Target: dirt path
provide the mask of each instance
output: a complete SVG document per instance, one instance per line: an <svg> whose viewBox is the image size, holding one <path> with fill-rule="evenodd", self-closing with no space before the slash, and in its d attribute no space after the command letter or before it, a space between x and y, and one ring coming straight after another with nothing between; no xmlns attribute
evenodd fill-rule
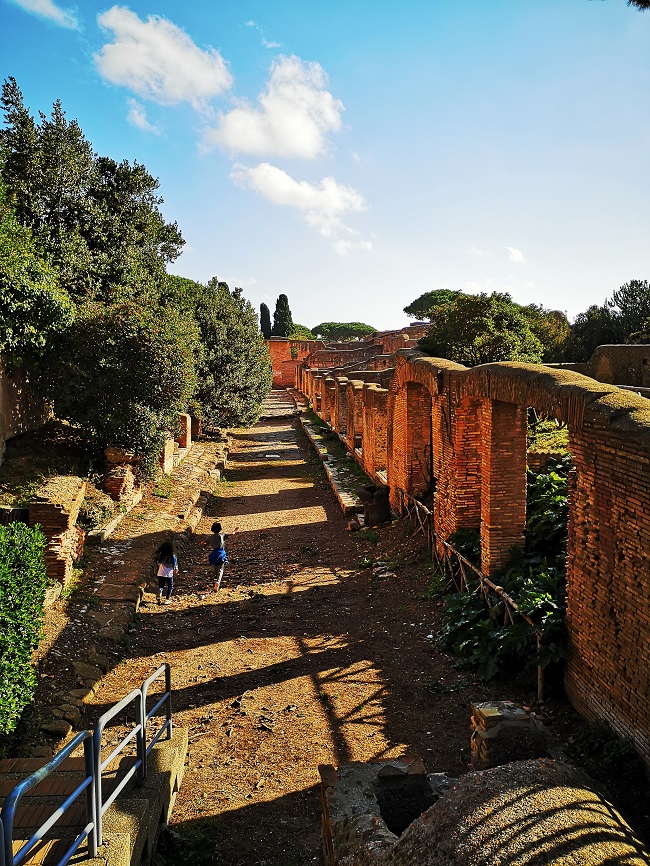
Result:
<svg viewBox="0 0 650 866"><path fill-rule="evenodd" d="M163 660L171 662L176 723L189 728L191 749L185 779L174 810L171 863L190 855L195 862L257 866L297 866L317 861L320 829L318 766L395 755L414 750L422 756L429 771L464 772L468 762L468 701L485 698L484 688L467 680L433 649L427 637L435 628L437 604L423 599L426 567L409 566L408 557L396 562L397 578L378 579L358 564L365 557L388 559L399 537L400 527L382 530L378 545L346 531L345 521L304 438L283 397L274 394L266 418L251 430L235 433L226 482L220 484L195 535L181 557L177 590L172 605L159 607L151 594L145 597L126 657L102 682L88 709L94 715L139 683ZM227 545L230 561L220 593L212 592L205 543L216 515L230 535Z"/></svg>

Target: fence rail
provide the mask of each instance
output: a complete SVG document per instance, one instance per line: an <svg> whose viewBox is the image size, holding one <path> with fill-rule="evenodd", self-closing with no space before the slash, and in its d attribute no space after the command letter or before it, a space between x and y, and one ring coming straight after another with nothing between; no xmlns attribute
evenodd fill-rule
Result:
<svg viewBox="0 0 650 866"><path fill-rule="evenodd" d="M141 784L146 778L147 756L155 744L166 733L169 740L172 735L171 675L169 664L164 662L139 688L134 690L100 717L92 732L88 730L81 732L45 765L17 784L7 797L0 811L0 866L19 866L80 795L86 793L86 824L59 860L56 866L65 866L87 837L89 857L98 857L98 847L102 845L102 816L133 777ZM21 797L61 767L62 763L83 744L85 777L71 794L43 823L20 849L14 853L13 827L16 810ZM121 714L133 703L136 708L136 717L134 725L108 757L102 760L101 753L103 731L111 720ZM102 779L107 769L134 739L136 747L136 760L107 798L103 799ZM146 713L146 701L151 684L164 676L165 691L150 712ZM164 708L164 722L152 736L147 747L147 726L153 716L157 715Z"/></svg>
<svg viewBox="0 0 650 866"><path fill-rule="evenodd" d="M500 586L491 581L488 577L435 531L433 513L422 503L402 490L399 490L402 513L406 515L417 524L415 534L422 532L432 556L441 570L458 593L479 591L487 607L492 607L489 601L489 594L493 593L503 601L503 626L513 622L513 615L519 616L530 625L536 635L537 653L537 699L543 701L544 685L544 673L539 660L542 644L542 632L538 624L521 611L514 599ZM468 581L468 573L473 575L473 581Z"/></svg>

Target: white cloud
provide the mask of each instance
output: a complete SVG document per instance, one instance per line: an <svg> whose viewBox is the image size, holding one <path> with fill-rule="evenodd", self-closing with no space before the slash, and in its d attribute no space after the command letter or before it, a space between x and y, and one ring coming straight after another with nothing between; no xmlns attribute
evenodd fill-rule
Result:
<svg viewBox="0 0 650 866"><path fill-rule="evenodd" d="M212 48L202 51L184 31L168 20L151 14L145 22L126 7L115 6L98 16L98 22L101 27L112 32L114 41L103 46L100 52L93 57L101 75L111 82L128 88L142 97L168 106L188 101L197 110L205 110L208 99L218 95L231 86L232 77L227 64L219 52Z"/></svg>
<svg viewBox="0 0 650 866"><path fill-rule="evenodd" d="M482 250L473 245L469 250L470 255L480 258L485 257L488 255L487 251Z"/></svg>
<svg viewBox="0 0 650 866"><path fill-rule="evenodd" d="M156 134L160 134L160 129L156 126L150 123L147 117L144 106L135 99L128 99L129 111L127 119L130 124L144 131Z"/></svg>
<svg viewBox="0 0 650 866"><path fill-rule="evenodd" d="M204 143L206 147L217 146L234 153L291 157L314 158L324 151L327 143L326 134L340 130L343 104L326 89L327 77L321 66L315 62L304 62L296 56L282 56L271 65L271 75L266 89L258 98L259 108L245 102L222 116L217 127L205 130Z"/></svg>
<svg viewBox="0 0 650 866"><path fill-rule="evenodd" d="M69 29L79 29L79 24L75 14L70 10L66 10L62 9L51 0L13 0L14 3L22 8L26 11L37 15L51 21L59 26Z"/></svg>
<svg viewBox="0 0 650 866"><path fill-rule="evenodd" d="M276 49L281 47L281 43L273 41L269 41L264 38L262 38L262 42L263 46L269 49Z"/></svg>
<svg viewBox="0 0 650 866"><path fill-rule="evenodd" d="M318 230L321 235L333 240L336 251L344 256L354 249L371 250L371 242L363 241L357 231L342 223L342 215L348 212L359 212L367 209L367 204L361 194L352 188L344 186L331 177L327 177L316 183L296 180L279 168L268 163L262 163L252 168L236 163L230 176L236 184L254 190L275 204L291 207L299 211L307 222Z"/></svg>
<svg viewBox="0 0 650 866"><path fill-rule="evenodd" d="M525 262L525 258L523 254L519 249L507 246L506 249L508 250L509 256L508 256L511 261L519 263Z"/></svg>

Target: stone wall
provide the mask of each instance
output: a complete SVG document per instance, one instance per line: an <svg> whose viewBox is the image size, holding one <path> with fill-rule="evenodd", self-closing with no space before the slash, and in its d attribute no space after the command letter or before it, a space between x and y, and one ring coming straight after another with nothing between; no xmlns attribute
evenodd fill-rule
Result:
<svg viewBox="0 0 650 866"><path fill-rule="evenodd" d="M51 412L49 405L35 394L24 371L18 370L9 373L4 370L0 361L0 464L4 454L6 441L16 435L40 428L50 416Z"/></svg>
<svg viewBox="0 0 650 866"><path fill-rule="evenodd" d="M599 381L619 385L650 387L650 343L639 345L604 345L597 347L588 364L588 375Z"/></svg>
<svg viewBox="0 0 650 866"><path fill-rule="evenodd" d="M650 766L650 569L650 403L640 396L569 370L511 362L485 365L471 369L415 351L401 350L394 357L395 370L388 388L320 370L321 396L318 410L356 454L368 474L386 470L393 509L401 508L401 495L432 496L435 530L444 539L461 526L480 529L483 569L493 575L510 559L512 545L522 544L526 515L526 410L530 407L567 423L573 465L570 494L567 579L568 597L568 654L566 689L576 707L588 718L600 718L633 742ZM303 369L300 382L304 394L314 394L314 370Z"/></svg>

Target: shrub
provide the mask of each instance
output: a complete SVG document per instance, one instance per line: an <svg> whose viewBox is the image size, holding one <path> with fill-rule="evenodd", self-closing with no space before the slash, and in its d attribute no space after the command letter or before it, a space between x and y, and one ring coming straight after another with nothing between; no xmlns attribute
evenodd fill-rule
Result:
<svg viewBox="0 0 650 866"><path fill-rule="evenodd" d="M112 445L133 451L142 457L142 471L146 478L153 474L167 429L173 429L177 413L186 409L196 382L194 355L198 350L198 333L195 321L170 307L151 310L129 302L113 306L91 303L82 306L75 322L58 340L53 342L42 366L41 389L53 401L57 416L75 423L102 448Z"/></svg>
<svg viewBox="0 0 650 866"><path fill-rule="evenodd" d="M0 526L0 705L2 709L0 716L0 735L11 734L15 729L26 706L32 701L36 685L36 675L31 663L31 655L39 640L41 631L46 580L44 553L46 539L38 527L31 528L21 523L14 523L4 527Z"/></svg>
<svg viewBox="0 0 650 866"><path fill-rule="evenodd" d="M568 472L570 468L570 456L549 467L549 471L540 475L528 474L526 549L517 553L508 568L495 578L520 609L536 626L531 626L523 617L514 614L513 621L505 624L505 602L495 591L488 592L485 599L478 590L478 577L472 591L448 595L442 619L438 643L441 648L451 650L477 669L479 676L487 680L501 672L514 673L529 679L539 664L545 669L550 665L558 666L564 657L565 577ZM451 543L471 561L476 561L476 541L471 532L464 532L450 539ZM537 651L537 630L543 635L539 655Z"/></svg>

